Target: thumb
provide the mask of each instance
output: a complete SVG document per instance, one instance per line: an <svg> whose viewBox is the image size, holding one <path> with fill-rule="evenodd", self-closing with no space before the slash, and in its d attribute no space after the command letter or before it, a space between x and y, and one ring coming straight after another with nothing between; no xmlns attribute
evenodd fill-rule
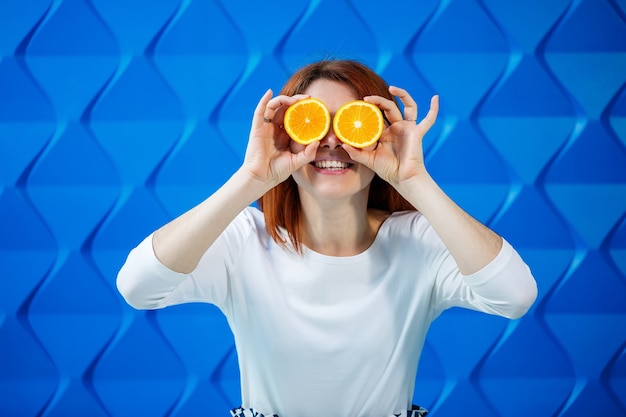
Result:
<svg viewBox="0 0 626 417"><path fill-rule="evenodd" d="M356 148L346 144L342 144L343 149L344 149L350 158L356 162L366 166L371 169L373 169L372 164L372 151L367 151L362 149Z"/></svg>
<svg viewBox="0 0 626 417"><path fill-rule="evenodd" d="M315 159L320 143L318 140L309 144L300 152L294 155L295 157L295 170L299 169L306 164L311 162Z"/></svg>

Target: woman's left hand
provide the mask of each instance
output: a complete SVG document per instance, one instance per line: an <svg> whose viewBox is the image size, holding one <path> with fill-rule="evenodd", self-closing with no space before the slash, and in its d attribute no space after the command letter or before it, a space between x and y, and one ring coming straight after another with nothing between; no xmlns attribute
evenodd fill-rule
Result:
<svg viewBox="0 0 626 417"><path fill-rule="evenodd" d="M430 108L425 118L417 124L418 108L416 103L406 90L393 86L388 89L392 95L399 97L404 107L404 116L394 101L378 96L368 96L363 100L377 105L384 113L391 125L385 128L375 148L358 149L344 144L343 147L353 160L366 166L373 170L383 179L396 188L404 183L427 173L424 162L422 142L424 136L434 124L437 117L439 105L439 99L436 95L431 99Z"/></svg>

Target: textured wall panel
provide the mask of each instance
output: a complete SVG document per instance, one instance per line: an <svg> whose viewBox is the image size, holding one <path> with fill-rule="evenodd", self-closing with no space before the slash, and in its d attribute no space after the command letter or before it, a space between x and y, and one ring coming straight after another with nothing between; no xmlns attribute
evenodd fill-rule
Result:
<svg viewBox="0 0 626 417"><path fill-rule="evenodd" d="M329 56L357 58L374 67L389 83L409 89L424 111L432 94L441 94L440 119L424 141L428 167L447 192L472 214L501 233L520 250L538 279L539 297L529 314L516 322L456 309L443 314L432 326L417 374L415 401L439 416L626 416L626 2L622 0L405 0L387 4L372 1L244 2L209 0L31 0L0 0L0 267L3 289L0 293L0 416L220 416L239 403L239 376L232 336L220 311L210 305L187 305L154 312L138 312L127 306L115 289L115 277L129 250L146 234L210 195L237 169L245 151L251 113L266 88L277 91L292 71L309 61Z"/></svg>

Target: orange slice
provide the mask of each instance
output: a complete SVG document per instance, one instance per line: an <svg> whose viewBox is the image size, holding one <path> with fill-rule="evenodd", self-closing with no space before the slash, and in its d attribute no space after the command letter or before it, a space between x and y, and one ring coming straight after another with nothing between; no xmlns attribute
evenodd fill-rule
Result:
<svg viewBox="0 0 626 417"><path fill-rule="evenodd" d="M328 108L321 100L313 98L308 98L299 101L293 104L286 110L283 123L285 129L288 134L294 141L305 145L320 140L325 137L330 127L330 114Z"/></svg>
<svg viewBox="0 0 626 417"><path fill-rule="evenodd" d="M373 144L381 137L384 127L384 122L381 110L376 105L360 100L356 100L347 103L340 107L334 116L333 127L335 135L342 141L354 147L363 148Z"/></svg>

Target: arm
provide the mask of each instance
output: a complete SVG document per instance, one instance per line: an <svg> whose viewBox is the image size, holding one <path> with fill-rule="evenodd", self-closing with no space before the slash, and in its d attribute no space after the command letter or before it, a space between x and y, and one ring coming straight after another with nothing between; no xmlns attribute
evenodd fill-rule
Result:
<svg viewBox="0 0 626 417"><path fill-rule="evenodd" d="M452 255L462 275L469 275L479 271L495 259L502 247L502 238L472 217L451 200L428 174L424 174L398 186L400 193L419 211L423 214L432 226Z"/></svg>
<svg viewBox="0 0 626 417"><path fill-rule="evenodd" d="M440 101L437 96L433 97L429 111L420 123L414 124L417 117L417 105L405 90L390 86L390 92L400 98L404 105L404 117L393 101L376 96L366 97L365 99L378 105L385 113L391 124L383 133L375 150L360 150L344 145L345 149L353 159L368 166L389 183L427 219L450 253L462 275L468 276L478 273L489 265L498 257L503 247L503 239L490 229L473 218L448 197L432 178L425 167L422 146L422 139L436 121ZM536 294L536 283L527 268L523 269L523 274L514 273L515 279L519 281L503 293L524 305L526 310L534 301ZM508 285L510 280L502 278ZM508 272L505 264L503 272ZM499 283L492 283L494 287Z"/></svg>
<svg viewBox="0 0 626 417"><path fill-rule="evenodd" d="M499 252L502 245L502 239L492 231L471 217L449 198L427 172L424 162L422 147L422 139L435 122L439 106L438 96L432 98L430 111L418 125L414 121L417 117L417 105L405 90L390 86L390 92L399 96L404 104L404 118L394 102L377 96L366 97L365 99L378 105L385 113L391 124L384 132L375 150L371 151L359 150L343 145L352 158L368 166L391 185L420 212L426 217L451 253L462 273L468 275L477 271L493 260Z"/></svg>
<svg viewBox="0 0 626 417"><path fill-rule="evenodd" d="M265 191L263 184L253 178L244 171L240 169L221 187L211 196L195 207L155 231L152 241L153 250L156 256L163 265L172 270L181 273L190 273L195 269L201 257L234 218L246 207L261 196Z"/></svg>
<svg viewBox="0 0 626 417"><path fill-rule="evenodd" d="M471 275L464 275L459 272L454 260L444 254L442 262L434 262L435 268L436 284L433 288L433 295L432 300L436 315L451 307L459 307L468 308L513 319L519 318L525 314L536 299L537 289L529 268L510 244L502 239L502 247L496 258L483 268Z"/></svg>
<svg viewBox="0 0 626 417"><path fill-rule="evenodd" d="M243 164L221 188L201 203L155 231L150 242L145 240L128 258L117 277L118 289L130 303L138 308L156 308L180 286L197 267L202 257L227 227L239 213L273 187L287 178L294 171L314 159L318 143L312 144L295 154L289 150L289 138L280 126L285 108L304 96L279 96L272 98L272 93L269 89L260 100L255 110L247 149Z"/></svg>
<svg viewBox="0 0 626 417"><path fill-rule="evenodd" d="M278 127L282 123L278 118L284 113L284 109L302 97L298 96L291 97L279 96L271 99L272 92L268 90L259 103L255 111L248 145L242 167L214 194L197 206L156 231L153 240L153 249L158 259L167 267L177 272L188 273L194 270L202 256L220 234L239 212L259 198L273 187L287 178L297 169L314 159L317 144L312 144L297 154L292 154L289 148L289 139L286 133ZM264 122L264 117L274 118L273 122Z"/></svg>

